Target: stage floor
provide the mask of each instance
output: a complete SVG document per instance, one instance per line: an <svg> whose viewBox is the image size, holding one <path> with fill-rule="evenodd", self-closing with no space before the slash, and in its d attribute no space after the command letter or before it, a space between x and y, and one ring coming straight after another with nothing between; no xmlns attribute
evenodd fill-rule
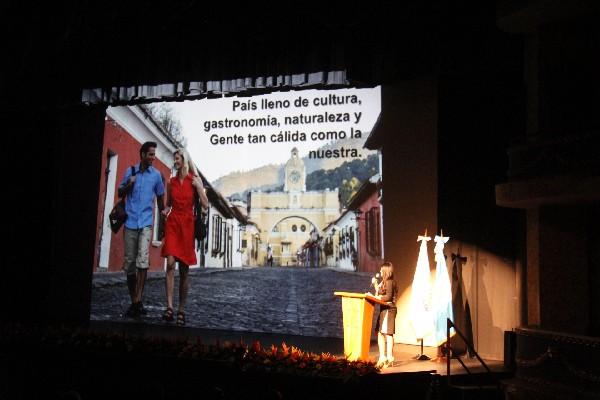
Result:
<svg viewBox="0 0 600 400"><path fill-rule="evenodd" d="M90 321L90 330L97 332L121 333L146 337L168 337L179 338L190 337L201 338L202 342L208 344L214 344L218 340L222 343L226 341L237 342L241 341L250 344L257 340L265 347L274 344L279 346L283 343L297 347L304 351L308 351L317 353L326 352L338 356L343 356L343 339L337 338L302 336L256 332L214 330L189 327L175 327L171 325L164 325L148 324L132 321L117 322L113 321ZM420 372L427 371L441 375L446 375L447 368L445 360L435 362L436 348L424 347L424 353L432 359L427 361L416 360L415 356L420 354L420 347L396 343L394 347L394 361L393 366L383 369L381 374L398 374L408 372ZM477 359L463 356L462 360L472 373L482 373L486 370ZM491 371L500 373L506 371L502 361L484 359ZM451 359L451 375L463 375L468 374L457 360ZM377 341L373 340L369 351L369 359L373 362L377 361L378 355Z"/></svg>
<svg viewBox="0 0 600 400"><path fill-rule="evenodd" d="M394 356L395 360L392 367L385 368L380 372L384 374L410 372L430 371L440 375L447 375L447 368L446 359L436 360L436 349L424 347L424 354L430 357L432 360L418 360L414 358L420 354L420 346L415 346L396 343L394 346ZM477 374L486 372L485 368L482 366L476 358L469 358L464 355L461 359L470 371ZM506 372L503 361L483 359L492 372ZM450 371L451 375L463 375L467 373L458 360L452 359L450 365ZM369 354L371 360L376 361L378 357L378 350L376 342L372 342Z"/></svg>

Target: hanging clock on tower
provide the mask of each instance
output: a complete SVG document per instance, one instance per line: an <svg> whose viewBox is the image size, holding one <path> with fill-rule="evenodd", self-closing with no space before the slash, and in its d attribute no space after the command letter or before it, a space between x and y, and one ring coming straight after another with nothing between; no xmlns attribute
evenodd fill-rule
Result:
<svg viewBox="0 0 600 400"><path fill-rule="evenodd" d="M300 181L300 173L296 170L294 170L290 172L290 176L289 177L291 182L296 183Z"/></svg>

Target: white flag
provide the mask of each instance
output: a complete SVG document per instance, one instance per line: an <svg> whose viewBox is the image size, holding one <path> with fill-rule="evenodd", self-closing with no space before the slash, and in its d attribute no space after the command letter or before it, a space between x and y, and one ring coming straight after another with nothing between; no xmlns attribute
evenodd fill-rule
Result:
<svg viewBox="0 0 600 400"><path fill-rule="evenodd" d="M420 249L413 281L412 286L412 291L410 300L409 319L414 331L417 339L422 339L433 330L433 317L430 308L430 297L431 293L430 280L430 270L427 249L427 242L432 238L425 236L418 236L417 241L421 241Z"/></svg>

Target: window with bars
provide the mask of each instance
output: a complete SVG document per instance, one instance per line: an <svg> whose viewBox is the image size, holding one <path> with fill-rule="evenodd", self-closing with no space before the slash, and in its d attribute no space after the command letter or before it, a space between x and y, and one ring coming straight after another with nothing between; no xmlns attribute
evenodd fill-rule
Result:
<svg viewBox="0 0 600 400"><path fill-rule="evenodd" d="M218 215L214 215L212 221L213 225L212 236L212 254L220 253L222 248L223 226L222 222L222 218Z"/></svg>
<svg viewBox="0 0 600 400"><path fill-rule="evenodd" d="M381 256L381 229L379 221L380 221L380 211L379 207L373 207L366 213L365 222L367 252L373 256Z"/></svg>

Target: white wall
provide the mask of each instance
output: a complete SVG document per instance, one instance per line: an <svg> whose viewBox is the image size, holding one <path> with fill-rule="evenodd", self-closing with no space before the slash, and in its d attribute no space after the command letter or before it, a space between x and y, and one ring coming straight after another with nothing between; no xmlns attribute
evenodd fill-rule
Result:
<svg viewBox="0 0 600 400"><path fill-rule="evenodd" d="M240 222L236 219L232 219L232 225L233 229L232 234L232 267L240 267L243 265L241 247L242 234Z"/></svg>
<svg viewBox="0 0 600 400"><path fill-rule="evenodd" d="M352 227L353 231L356 232L356 221L354 213L348 212L339 220L336 223L340 230L335 233L334 239L337 244L339 236L344 230L347 231ZM351 256L346 256L348 257L338 259L336 267L340 268L340 269L353 271L354 269ZM335 257L339 253L339 247L336 244L336 250L338 250L334 255ZM355 248L359 245L355 242Z"/></svg>
<svg viewBox="0 0 600 400"><path fill-rule="evenodd" d="M208 244L208 251L205 255L206 264L204 265L208 268L225 268L225 259L226 255L221 253L213 254L213 248L216 241L215 230L220 228L219 227L214 226L214 216L218 216L222 218L222 223L231 225L231 221L224 218L215 207L211 205L209 208L208 219L209 217L209 227L207 236ZM229 239L223 234L224 227L220 226L221 232L219 232L222 241L225 241ZM224 242L222 246L223 252L226 247Z"/></svg>

